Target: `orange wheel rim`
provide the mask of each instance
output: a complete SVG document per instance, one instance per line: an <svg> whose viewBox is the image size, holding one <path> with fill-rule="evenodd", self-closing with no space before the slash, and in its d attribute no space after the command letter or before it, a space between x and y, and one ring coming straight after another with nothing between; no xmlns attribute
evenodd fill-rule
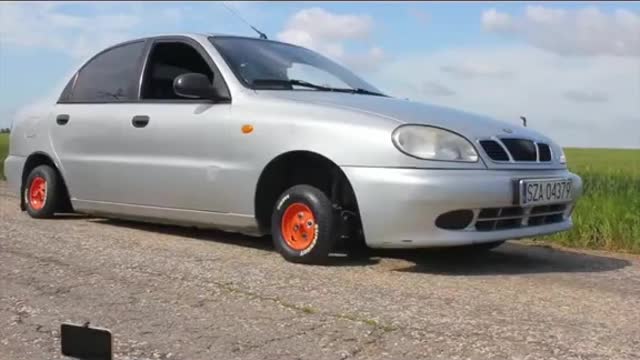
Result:
<svg viewBox="0 0 640 360"><path fill-rule="evenodd" d="M28 201L31 207L35 210L39 210L43 208L45 203L47 194L46 191L46 180L42 177L39 176L34 178L30 185L28 193Z"/></svg>
<svg viewBox="0 0 640 360"><path fill-rule="evenodd" d="M281 226L281 232L284 239L288 246L293 249L299 251L307 249L315 240L316 234L316 220L312 210L306 205L302 203L293 203L287 207L282 217Z"/></svg>

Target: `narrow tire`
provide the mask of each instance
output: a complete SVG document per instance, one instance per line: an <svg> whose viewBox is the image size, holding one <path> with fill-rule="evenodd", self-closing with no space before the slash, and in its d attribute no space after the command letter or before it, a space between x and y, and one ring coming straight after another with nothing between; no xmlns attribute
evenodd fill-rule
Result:
<svg viewBox="0 0 640 360"><path fill-rule="evenodd" d="M274 245L276 249L286 260L299 263L316 264L325 263L336 242L336 223L335 214L331 202L323 192L313 186L305 185L296 185L285 191L277 201L272 214L271 228Z"/></svg>
<svg viewBox="0 0 640 360"><path fill-rule="evenodd" d="M41 165L34 168L29 174L23 188L23 197L27 213L33 218L49 218L53 216L55 212L61 208L64 193L59 176L55 169L47 165Z"/></svg>

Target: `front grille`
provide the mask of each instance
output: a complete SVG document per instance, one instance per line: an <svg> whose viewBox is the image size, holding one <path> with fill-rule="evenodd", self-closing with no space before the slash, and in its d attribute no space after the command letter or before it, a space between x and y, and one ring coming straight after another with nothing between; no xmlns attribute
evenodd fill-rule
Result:
<svg viewBox="0 0 640 360"><path fill-rule="evenodd" d="M561 222L565 219L564 215L567 209L567 204L555 204L532 207L531 208L515 207L489 208L480 209L475 224L476 231L489 231L511 229L533 226L543 225Z"/></svg>
<svg viewBox="0 0 640 360"><path fill-rule="evenodd" d="M506 146L514 161L536 161L537 156L536 153L536 147L533 141L521 139L501 139L502 143Z"/></svg>
<svg viewBox="0 0 640 360"><path fill-rule="evenodd" d="M484 150L491 159L498 161L509 161L509 156L500 144L493 140L481 140L480 143Z"/></svg>
<svg viewBox="0 0 640 360"><path fill-rule="evenodd" d="M551 151L549 145L542 143L538 143L539 161L544 162L552 161L551 160Z"/></svg>
<svg viewBox="0 0 640 360"><path fill-rule="evenodd" d="M512 138L503 138L492 140L480 140L479 142L484 151L491 160L502 162L550 162L552 158L550 146L544 143L536 143L532 140Z"/></svg>

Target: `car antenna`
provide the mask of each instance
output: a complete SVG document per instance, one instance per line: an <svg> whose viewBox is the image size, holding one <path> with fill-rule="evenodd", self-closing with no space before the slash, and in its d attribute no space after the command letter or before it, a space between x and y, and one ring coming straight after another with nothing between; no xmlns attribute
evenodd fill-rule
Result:
<svg viewBox="0 0 640 360"><path fill-rule="evenodd" d="M527 120L525 116L520 116L521 121L522 120L524 128L525 127L527 127Z"/></svg>
<svg viewBox="0 0 640 360"><path fill-rule="evenodd" d="M228 6L223 2L220 3L230 12L237 17L247 25L258 34L261 39L268 39L266 35L248 22L235 10Z"/></svg>

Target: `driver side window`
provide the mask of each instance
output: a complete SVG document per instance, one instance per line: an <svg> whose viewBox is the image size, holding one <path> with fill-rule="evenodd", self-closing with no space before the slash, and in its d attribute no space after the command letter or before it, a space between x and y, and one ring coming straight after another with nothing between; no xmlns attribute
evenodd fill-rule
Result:
<svg viewBox="0 0 640 360"><path fill-rule="evenodd" d="M154 45L150 53L145 71L141 92L141 99L167 99L176 100L178 99L193 100L176 94L173 88L173 82L175 78L186 73L197 73L204 74L212 82L214 77L211 68L198 51L188 44L180 42L159 42Z"/></svg>

